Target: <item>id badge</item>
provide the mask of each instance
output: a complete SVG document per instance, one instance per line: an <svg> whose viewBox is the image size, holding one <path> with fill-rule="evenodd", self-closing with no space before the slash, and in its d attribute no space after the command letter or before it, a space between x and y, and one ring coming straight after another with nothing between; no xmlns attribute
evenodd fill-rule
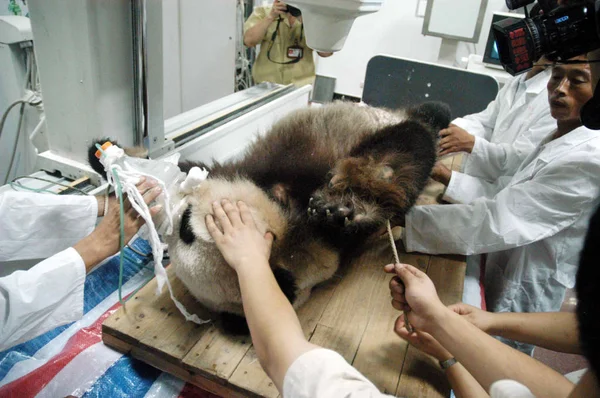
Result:
<svg viewBox="0 0 600 398"><path fill-rule="evenodd" d="M287 50L287 57L291 59L299 59L303 57L303 48L299 46L289 46Z"/></svg>

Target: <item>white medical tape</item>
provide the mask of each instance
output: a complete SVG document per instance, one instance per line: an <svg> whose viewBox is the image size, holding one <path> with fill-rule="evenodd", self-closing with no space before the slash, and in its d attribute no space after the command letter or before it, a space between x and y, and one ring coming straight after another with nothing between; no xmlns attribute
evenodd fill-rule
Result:
<svg viewBox="0 0 600 398"><path fill-rule="evenodd" d="M115 146L111 146L105 150L105 167L108 181L111 185L116 186L112 172L114 170L119 177L122 189L127 195L132 206L145 221L149 232L149 239L152 250L154 262L154 271L157 281L157 295L161 293L164 286L166 284L171 298L182 315L188 320L200 325L211 321L209 320L203 320L194 314L190 314L185 308L174 296L172 288L165 269L162 263L164 251L162 244L155 225L152 219L148 205L145 202L143 196L139 191L136 186L139 182L141 176L154 179L161 188L164 195L164 210L166 211L169 224L167 234L171 234L173 225L172 214L170 207L170 197L167 191L164 182L155 177L137 170L124 170L120 165L112 163L123 155L123 150ZM208 172L206 172L203 179L206 179Z"/></svg>

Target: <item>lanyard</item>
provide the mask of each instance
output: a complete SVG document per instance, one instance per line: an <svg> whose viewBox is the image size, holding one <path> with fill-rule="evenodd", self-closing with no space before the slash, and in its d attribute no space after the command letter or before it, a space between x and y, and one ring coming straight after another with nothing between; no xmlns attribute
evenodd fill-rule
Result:
<svg viewBox="0 0 600 398"><path fill-rule="evenodd" d="M278 33L280 24L282 20L281 16L279 16L276 28L272 35L270 44L267 53L267 58L272 62L278 64L286 65L287 64L292 64L296 63L300 61L302 57L302 54L300 57L290 60L292 61L282 62L274 61L272 60L270 55L273 45ZM298 46L300 41L302 41L303 37L303 24L301 24L301 33L299 43L297 40L296 45Z"/></svg>

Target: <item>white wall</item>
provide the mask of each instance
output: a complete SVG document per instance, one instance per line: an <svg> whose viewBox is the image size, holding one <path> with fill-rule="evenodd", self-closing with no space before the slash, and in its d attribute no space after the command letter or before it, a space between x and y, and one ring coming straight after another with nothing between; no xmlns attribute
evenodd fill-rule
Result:
<svg viewBox="0 0 600 398"><path fill-rule="evenodd" d="M164 117L168 118L225 96L234 92L235 70L236 0L165 0L163 4L164 104Z"/></svg>
<svg viewBox="0 0 600 398"><path fill-rule="evenodd" d="M319 75L331 76L337 78L335 93L358 97L362 97L362 89L368 61L377 54L386 54L429 62L437 63L441 42L441 38L421 35L423 18L416 16L416 12L418 0L386 0L381 10L377 13L358 18L354 24L343 49L329 58L318 58L316 70ZM475 45L477 54L483 54L493 11L506 11L505 0L489 0L479 42ZM473 51L473 44L460 44L459 49L459 58Z"/></svg>

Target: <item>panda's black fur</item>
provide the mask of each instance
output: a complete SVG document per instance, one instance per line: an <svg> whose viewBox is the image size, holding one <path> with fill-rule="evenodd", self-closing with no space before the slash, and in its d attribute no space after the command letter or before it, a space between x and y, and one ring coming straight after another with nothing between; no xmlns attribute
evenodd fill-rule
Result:
<svg viewBox="0 0 600 398"><path fill-rule="evenodd" d="M387 220L398 222L413 205L426 183L436 160L438 131L448 126L450 119L450 109L443 103L429 103L402 111L391 111L346 103L335 103L317 108L307 108L294 112L280 120L262 137L257 138L240 159L220 164L204 165L210 172L209 178L185 198L187 204L175 217L175 233L167 239L170 255L177 275L196 298L210 309L225 314L222 318L224 327L233 332L246 330L238 283L234 271L227 266L206 230L203 217L212 212L211 203L218 199L244 200L251 208L258 227L262 232L271 231L275 235L270 262L276 278L285 295L296 308L307 300L313 286L330 278L336 272L342 259L357 250L366 239L384 227ZM179 167L185 172L197 164L182 162ZM91 166L97 169L99 162L91 155Z"/></svg>

